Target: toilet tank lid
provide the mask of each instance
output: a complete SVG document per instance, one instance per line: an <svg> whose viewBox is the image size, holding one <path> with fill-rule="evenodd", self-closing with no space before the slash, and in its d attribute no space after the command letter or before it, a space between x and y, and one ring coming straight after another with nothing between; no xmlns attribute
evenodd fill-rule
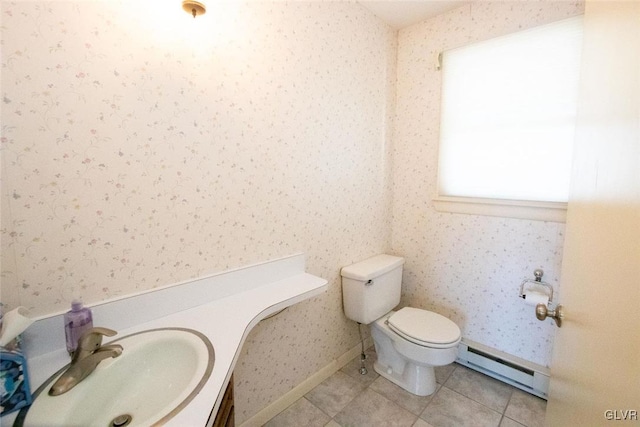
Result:
<svg viewBox="0 0 640 427"><path fill-rule="evenodd" d="M404 258L385 254L381 254L342 268L341 273L342 277L364 281L370 280L394 269L404 264Z"/></svg>

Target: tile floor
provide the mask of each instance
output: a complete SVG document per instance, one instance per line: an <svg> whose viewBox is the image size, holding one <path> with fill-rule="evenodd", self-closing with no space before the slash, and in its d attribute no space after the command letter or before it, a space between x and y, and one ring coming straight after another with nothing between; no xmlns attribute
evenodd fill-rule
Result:
<svg viewBox="0 0 640 427"><path fill-rule="evenodd" d="M366 366L368 370L368 375L359 375L360 361L359 356L281 413L265 424L269 427L309 426L328 427L345 426L354 427L387 426L432 427L466 426L535 427L543 425L546 408L546 401L458 364L436 368L437 390L432 396L421 397L412 395L374 372L375 351L372 347L367 352Z"/></svg>

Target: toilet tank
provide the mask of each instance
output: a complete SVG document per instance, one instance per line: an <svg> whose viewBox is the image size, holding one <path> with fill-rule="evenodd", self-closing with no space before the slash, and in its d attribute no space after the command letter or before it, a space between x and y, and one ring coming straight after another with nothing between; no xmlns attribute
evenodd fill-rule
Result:
<svg viewBox="0 0 640 427"><path fill-rule="evenodd" d="M401 293L402 269L404 258L381 254L341 269L343 300L345 315L350 319L363 324L368 324L383 316L399 304Z"/></svg>

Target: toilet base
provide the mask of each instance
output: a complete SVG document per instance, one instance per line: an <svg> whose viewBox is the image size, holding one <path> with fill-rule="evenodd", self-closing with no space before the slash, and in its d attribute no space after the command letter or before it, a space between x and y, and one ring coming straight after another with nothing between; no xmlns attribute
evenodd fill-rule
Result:
<svg viewBox="0 0 640 427"><path fill-rule="evenodd" d="M437 385L435 378L435 371L433 367L408 364L405 365L405 369L401 372L395 371L390 366L385 366L378 362L374 362L374 370L383 377L411 393L418 396L427 396L433 394L436 390Z"/></svg>
<svg viewBox="0 0 640 427"><path fill-rule="evenodd" d="M371 332L377 355L377 361L374 365L375 371L385 378L413 394L420 396L427 396L432 394L436 391L435 366L443 366L454 362L457 356L457 351L459 340L450 347L442 348L436 348L421 346L405 339L390 329L385 320L394 312L391 312L371 324Z"/></svg>

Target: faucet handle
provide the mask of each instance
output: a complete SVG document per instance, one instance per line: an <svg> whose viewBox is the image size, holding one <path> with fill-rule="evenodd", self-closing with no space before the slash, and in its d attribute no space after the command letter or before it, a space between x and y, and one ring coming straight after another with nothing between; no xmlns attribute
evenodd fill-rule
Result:
<svg viewBox="0 0 640 427"><path fill-rule="evenodd" d="M78 341L77 349L74 356L80 357L80 353L84 356L93 352L101 347L102 343L102 337L106 336L110 337L116 335L117 331L102 327L94 327L82 334Z"/></svg>
<svg viewBox="0 0 640 427"><path fill-rule="evenodd" d="M103 327L94 327L84 333L83 336L85 335L92 334L97 334L100 336L106 336L110 337L115 335L118 333L117 332L111 329Z"/></svg>

